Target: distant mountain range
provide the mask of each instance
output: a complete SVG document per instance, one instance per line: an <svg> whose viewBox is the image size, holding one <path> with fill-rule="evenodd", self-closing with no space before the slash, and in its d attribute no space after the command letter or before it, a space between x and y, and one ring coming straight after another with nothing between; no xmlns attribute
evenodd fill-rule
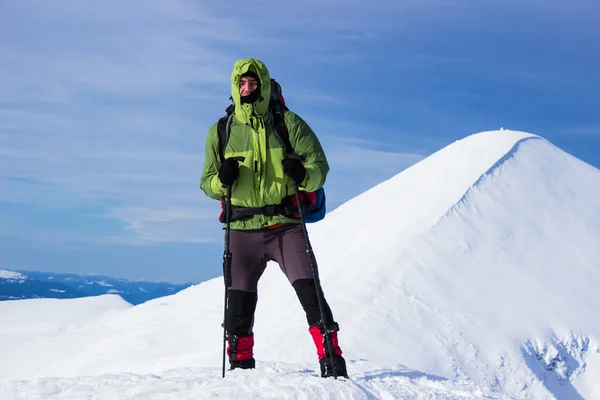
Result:
<svg viewBox="0 0 600 400"><path fill-rule="evenodd" d="M136 305L152 299L174 294L192 285L192 283L178 284L163 282L157 282L135 281L100 275L91 275L64 273L54 273L35 271L18 271L0 270L0 301L37 298L55 298L60 299L93 296L108 294L117 294L130 303Z"/></svg>

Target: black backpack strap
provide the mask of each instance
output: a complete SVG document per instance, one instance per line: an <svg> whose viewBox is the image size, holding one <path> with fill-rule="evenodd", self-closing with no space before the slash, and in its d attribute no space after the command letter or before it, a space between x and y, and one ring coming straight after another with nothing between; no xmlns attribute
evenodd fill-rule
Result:
<svg viewBox="0 0 600 400"><path fill-rule="evenodd" d="M273 216L285 216L289 218L299 218L298 213L298 207L290 203L285 202L275 205L268 205L261 207L248 207L232 206L231 215L231 221L238 221L248 219L256 215ZM305 213L309 212L312 206L311 204L303 204L302 206Z"/></svg>
<svg viewBox="0 0 600 400"><path fill-rule="evenodd" d="M230 134L231 119L233 118L234 112L234 104L231 104L226 110L226 115L218 120L217 125L218 136L219 142L219 154L222 163L225 159L225 151Z"/></svg>
<svg viewBox="0 0 600 400"><path fill-rule="evenodd" d="M288 129L285 123L284 112L289 109L281 103L277 102L271 105L273 124L276 134L280 141L284 144L285 148L285 157L292 156L299 157L295 153L294 149L290 142ZM303 162L305 157L300 157Z"/></svg>
<svg viewBox="0 0 600 400"><path fill-rule="evenodd" d="M285 123L284 114L284 107L280 104L275 104L272 106L273 124L276 134L285 147L285 152L286 156L292 154L294 154L294 150L291 144L289 137L289 132Z"/></svg>
<svg viewBox="0 0 600 400"><path fill-rule="evenodd" d="M289 139L289 132L285 123L284 116L284 112L288 110L283 100L282 102L282 92L280 84L272 78L271 81L271 97L269 105L272 117L272 121L276 136L285 146L285 155L287 156L295 153Z"/></svg>

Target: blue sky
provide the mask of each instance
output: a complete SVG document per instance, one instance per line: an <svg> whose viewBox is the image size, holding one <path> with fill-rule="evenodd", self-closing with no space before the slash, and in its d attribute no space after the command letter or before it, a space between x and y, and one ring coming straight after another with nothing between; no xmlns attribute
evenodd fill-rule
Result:
<svg viewBox="0 0 600 400"><path fill-rule="evenodd" d="M592 1L463 1L305 1L295 5L273 1L237 2L146 0L83 2L76 0L4 0L0 5L0 240L0 268L108 274L125 278L196 282L220 275L223 235L217 219L220 207L199 189L206 132L228 106L230 72L235 59L250 57L260 58L283 87L288 105L311 125L322 141L332 168L326 187L331 209L458 139L477 132L503 128L537 133L576 157L600 168L600 7Z"/></svg>

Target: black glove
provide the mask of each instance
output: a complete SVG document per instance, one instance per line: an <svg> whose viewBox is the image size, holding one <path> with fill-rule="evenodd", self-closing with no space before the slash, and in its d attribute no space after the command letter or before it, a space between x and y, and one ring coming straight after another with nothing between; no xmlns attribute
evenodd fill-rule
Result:
<svg viewBox="0 0 600 400"><path fill-rule="evenodd" d="M227 186L231 186L235 182L239 175L239 167L238 160L233 158L229 158L224 161L219 169L218 174L220 180L223 185Z"/></svg>
<svg viewBox="0 0 600 400"><path fill-rule="evenodd" d="M289 177L299 186L304 180L306 175L306 170L301 161L297 159L291 158L287 158L282 161L284 172Z"/></svg>

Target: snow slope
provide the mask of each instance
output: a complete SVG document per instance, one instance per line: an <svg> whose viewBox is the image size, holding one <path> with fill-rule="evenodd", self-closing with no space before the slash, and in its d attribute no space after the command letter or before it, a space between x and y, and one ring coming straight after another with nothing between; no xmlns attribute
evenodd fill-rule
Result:
<svg viewBox="0 0 600 400"><path fill-rule="evenodd" d="M68 398L67 393L111 393L122 393L125 399L145 392L149 398L161 398L163 391L180 390L181 398L197 398L199 393L234 397L236 387L249 397L296 398L328 397L365 398L405 397L426 398L492 398L502 393L518 398L600 398L600 285L600 171L560 150L542 138L522 132L496 131L473 135L452 144L329 213L325 220L309 227L325 291L341 327L340 342L349 363L350 382L312 379L318 366L301 307L276 264L271 264L261 281L255 329L257 370L230 373L224 382L220 379L222 299L222 279L205 282L173 295L133 307L111 304L107 313L72 326L53 328L52 334L41 334L23 318L19 340L0 328L0 353L13 363L0 363L0 399L13 392L46 393L41 398ZM14 313L31 314L16 308L20 302L0 303L0 326L10 326ZM53 324L55 315L36 315L36 324ZM46 349L60 355L60 362L47 356ZM74 305L80 299L61 301Z"/></svg>
<svg viewBox="0 0 600 400"><path fill-rule="evenodd" d="M467 378L513 395L567 398L600 396L600 290L600 247L600 171L571 156L539 137L519 132L499 131L478 134L457 142L359 196L330 214L326 221L310 230L324 285L342 329L340 337L352 357L380 361L396 361L421 371L454 379ZM265 335L264 344L275 342L274 327L294 321L296 328L283 345L302 340L303 316L278 311L296 306L293 294L286 293L285 282L273 267L263 283L271 297L280 298L277 305L264 300L258 309L267 321L257 318L257 335ZM300 347L292 356L306 359ZM258 346L257 352L268 351Z"/></svg>
<svg viewBox="0 0 600 400"><path fill-rule="evenodd" d="M256 371L228 371L225 380L221 378L220 328L206 324L197 312L196 300L211 302L200 293L190 289L175 295L131 307L117 296L104 296L70 300L45 299L16 301L0 303L0 326L12 327L8 331L0 330L0 345L5 363L0 363L0 399L77 399L82 398L107 399L197 399L218 397L229 399L245 398L364 399L385 398L450 399L508 399L505 395L469 382L458 382L412 370L397 364L375 363L364 360L348 360L354 374L349 382L319 379L316 363L263 362ZM207 294L216 291L220 282L212 281L200 285ZM214 322L217 317L204 313L204 317Z"/></svg>

